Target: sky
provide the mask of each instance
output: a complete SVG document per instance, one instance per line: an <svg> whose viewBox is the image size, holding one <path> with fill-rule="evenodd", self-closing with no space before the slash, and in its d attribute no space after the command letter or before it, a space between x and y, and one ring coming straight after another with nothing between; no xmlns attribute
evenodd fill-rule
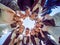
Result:
<svg viewBox="0 0 60 45"><path fill-rule="evenodd" d="M58 8L52 9L52 12L49 14L52 16L57 13L60 12L60 6L56 7Z"/></svg>
<svg viewBox="0 0 60 45"><path fill-rule="evenodd" d="M28 17L23 21L23 25L24 25L26 29L28 27L30 29L34 27L35 21L30 20L30 18Z"/></svg>

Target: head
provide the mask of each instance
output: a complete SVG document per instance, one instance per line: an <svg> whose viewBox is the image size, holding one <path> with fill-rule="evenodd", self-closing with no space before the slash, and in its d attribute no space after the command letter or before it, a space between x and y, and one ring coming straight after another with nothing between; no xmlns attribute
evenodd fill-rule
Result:
<svg viewBox="0 0 60 45"><path fill-rule="evenodd" d="M15 21L14 23L10 24L11 28L16 28L17 24Z"/></svg>
<svg viewBox="0 0 60 45"><path fill-rule="evenodd" d="M41 22L41 18L36 18L36 22Z"/></svg>
<svg viewBox="0 0 60 45"><path fill-rule="evenodd" d="M38 15L34 12L30 15L29 16L31 20L36 20L37 16Z"/></svg>
<svg viewBox="0 0 60 45"><path fill-rule="evenodd" d="M19 33L22 34L24 30L25 29L19 28L19 29Z"/></svg>
<svg viewBox="0 0 60 45"><path fill-rule="evenodd" d="M39 33L41 31L39 30L41 29L37 28L36 27L35 32Z"/></svg>
<svg viewBox="0 0 60 45"><path fill-rule="evenodd" d="M26 15L30 15L30 8L28 6L25 11Z"/></svg>
<svg viewBox="0 0 60 45"><path fill-rule="evenodd" d="M16 24L21 26L23 22L20 20L15 22L18 23Z"/></svg>
<svg viewBox="0 0 60 45"><path fill-rule="evenodd" d="M23 32L25 28L22 24L19 29L19 33L23 33Z"/></svg>
<svg viewBox="0 0 60 45"><path fill-rule="evenodd" d="M43 27L43 23L40 21L41 22L36 22L36 28L42 28Z"/></svg>
<svg viewBox="0 0 60 45"><path fill-rule="evenodd" d="M20 17L16 15L14 15L13 19L14 21L18 21Z"/></svg>
<svg viewBox="0 0 60 45"><path fill-rule="evenodd" d="M35 12L34 12L31 14L35 17L37 17L39 15Z"/></svg>
<svg viewBox="0 0 60 45"><path fill-rule="evenodd" d="M35 35L35 29L34 28L32 29L31 30L30 34L33 35Z"/></svg>
<svg viewBox="0 0 60 45"><path fill-rule="evenodd" d="M26 28L26 35L29 34L30 30L29 28Z"/></svg>

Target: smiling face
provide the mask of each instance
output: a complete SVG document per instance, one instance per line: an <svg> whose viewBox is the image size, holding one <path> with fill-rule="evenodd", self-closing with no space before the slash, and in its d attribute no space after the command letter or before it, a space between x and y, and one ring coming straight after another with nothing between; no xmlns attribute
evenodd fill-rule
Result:
<svg viewBox="0 0 60 45"><path fill-rule="evenodd" d="M36 32L40 32L40 29L38 28L35 29Z"/></svg>
<svg viewBox="0 0 60 45"><path fill-rule="evenodd" d="M35 20L37 18L37 14L35 13L33 13L29 16L31 20Z"/></svg>
<svg viewBox="0 0 60 45"><path fill-rule="evenodd" d="M29 28L26 28L26 32L25 32L27 36L29 34L30 30Z"/></svg>
<svg viewBox="0 0 60 45"><path fill-rule="evenodd" d="M16 15L14 15L13 20L15 21L19 21L20 17Z"/></svg>
<svg viewBox="0 0 60 45"><path fill-rule="evenodd" d="M21 21L17 21L17 25L21 26L23 22Z"/></svg>
<svg viewBox="0 0 60 45"><path fill-rule="evenodd" d="M23 33L23 32L25 28L22 24L19 28L19 32L20 34Z"/></svg>
<svg viewBox="0 0 60 45"><path fill-rule="evenodd" d="M26 16L30 15L30 8L27 8L25 11L25 15L28 15Z"/></svg>
<svg viewBox="0 0 60 45"><path fill-rule="evenodd" d="M30 33L30 35L35 35L35 29L32 29Z"/></svg>
<svg viewBox="0 0 60 45"><path fill-rule="evenodd" d="M24 30L23 28L20 28L19 31L20 34L22 34Z"/></svg>

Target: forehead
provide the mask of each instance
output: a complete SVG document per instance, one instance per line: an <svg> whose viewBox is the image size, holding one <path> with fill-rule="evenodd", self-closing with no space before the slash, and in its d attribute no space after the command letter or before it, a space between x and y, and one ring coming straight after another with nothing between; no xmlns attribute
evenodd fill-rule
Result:
<svg viewBox="0 0 60 45"><path fill-rule="evenodd" d="M24 31L28 33L31 31L29 30Z"/></svg>
<svg viewBox="0 0 60 45"><path fill-rule="evenodd" d="M28 31L30 30L25 30Z"/></svg>

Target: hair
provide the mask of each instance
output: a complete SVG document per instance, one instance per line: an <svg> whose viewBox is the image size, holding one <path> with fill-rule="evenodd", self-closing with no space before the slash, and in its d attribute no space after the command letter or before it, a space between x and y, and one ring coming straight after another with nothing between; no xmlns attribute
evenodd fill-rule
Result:
<svg viewBox="0 0 60 45"><path fill-rule="evenodd" d="M43 28L44 24L43 26L42 24L40 28Z"/></svg>
<svg viewBox="0 0 60 45"><path fill-rule="evenodd" d="M24 6L27 8L24 10L28 10L30 8L28 6Z"/></svg>
<svg viewBox="0 0 60 45"><path fill-rule="evenodd" d="M26 28L26 30L29 30L29 28Z"/></svg>
<svg viewBox="0 0 60 45"><path fill-rule="evenodd" d="M17 26L15 21L14 23L10 24L11 28L15 28Z"/></svg>

